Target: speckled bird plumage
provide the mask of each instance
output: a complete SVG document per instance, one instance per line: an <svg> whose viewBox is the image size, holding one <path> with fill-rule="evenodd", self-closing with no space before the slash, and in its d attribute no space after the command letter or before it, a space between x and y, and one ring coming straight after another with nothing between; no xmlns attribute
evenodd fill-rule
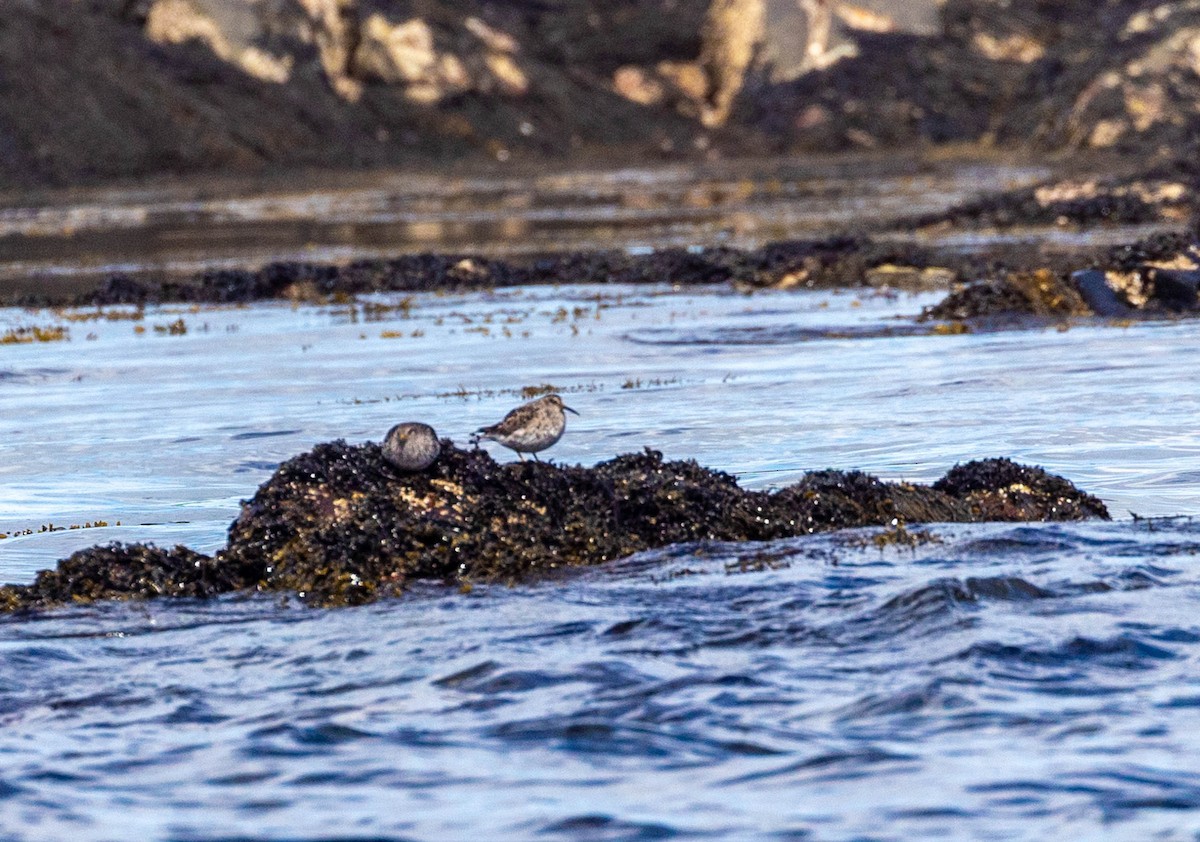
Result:
<svg viewBox="0 0 1200 842"><path fill-rule="evenodd" d="M579 413L564 405L560 395L551 394L520 406L509 412L499 423L478 430L478 437L490 439L517 452L521 459L523 453L535 454L550 447L560 439L566 427L565 412Z"/></svg>

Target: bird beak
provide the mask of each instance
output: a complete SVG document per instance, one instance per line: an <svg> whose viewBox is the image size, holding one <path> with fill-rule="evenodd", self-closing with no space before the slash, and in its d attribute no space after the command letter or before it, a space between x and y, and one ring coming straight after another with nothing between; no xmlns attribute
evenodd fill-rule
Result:
<svg viewBox="0 0 1200 842"><path fill-rule="evenodd" d="M577 411L567 406L563 405L563 409L572 413L578 416L579 414Z"/></svg>

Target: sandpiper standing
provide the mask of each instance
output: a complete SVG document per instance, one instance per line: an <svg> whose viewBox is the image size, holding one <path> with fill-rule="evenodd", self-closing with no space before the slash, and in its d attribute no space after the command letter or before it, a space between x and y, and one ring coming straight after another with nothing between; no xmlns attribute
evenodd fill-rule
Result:
<svg viewBox="0 0 1200 842"><path fill-rule="evenodd" d="M490 439L517 452L523 462L523 453L531 453L537 461L536 453L550 447L560 439L566 427L565 412L580 414L564 404L560 396L556 394L551 394L522 405L509 412L499 423L479 429L476 437Z"/></svg>
<svg viewBox="0 0 1200 842"><path fill-rule="evenodd" d="M412 472L425 470L437 459L441 451L441 446L435 430L427 424L416 422L408 422L395 425L389 430L382 445L383 455L390 463L401 470Z"/></svg>

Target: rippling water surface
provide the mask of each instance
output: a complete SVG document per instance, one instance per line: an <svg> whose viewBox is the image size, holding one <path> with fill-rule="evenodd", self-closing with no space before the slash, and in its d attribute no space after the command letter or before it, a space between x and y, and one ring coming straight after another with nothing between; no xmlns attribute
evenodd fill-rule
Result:
<svg viewBox="0 0 1200 842"><path fill-rule="evenodd" d="M757 546L680 546L535 587L481 587L465 596L422 588L404 600L350 610L314 611L256 597L197 604L106 605L0 624L5 681L0 693L0 815L11 839L661 839L1186 838L1200 803L1196 757L1200 719L1197 526L1184 523L935 528L941 541L914 552L864 548L860 532Z"/></svg>
<svg viewBox="0 0 1200 842"><path fill-rule="evenodd" d="M911 335L910 316L937 296L562 286L462 295L392 296L354 304L86 311L0 311L0 329L66 326L68 341L0 346L0 575L21 583L77 548L116 539L217 549L239 506L282 460L327 439L376 440L397 420L425 419L459 442L518 402L521 387L555 384L580 413L552 457L585 464L646 446L736 473L749 487L783 486L814 467L862 468L889 479L934 480L957 461L1000 454L1046 466L1104 498L1117 519L1112 524L929 526L930 541L915 549L875 548L869 529L777 543L678 546L536 585L458 593L424 585L403 599L355 609L312 611L280 599L232 597L208 603L108 604L0 621L0 837L23 840L442 839L1192 839L1200 828L1200 525L1176 515L1196 512L1200 465L1195 325L1181 322L953 336Z"/></svg>

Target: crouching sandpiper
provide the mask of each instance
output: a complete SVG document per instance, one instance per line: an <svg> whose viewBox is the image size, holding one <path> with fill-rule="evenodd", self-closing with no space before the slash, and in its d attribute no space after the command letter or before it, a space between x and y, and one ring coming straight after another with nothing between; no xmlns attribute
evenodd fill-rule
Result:
<svg viewBox="0 0 1200 842"><path fill-rule="evenodd" d="M424 471L440 456L441 447L436 431L427 424L416 422L407 422L396 425L389 430L382 445L383 455L392 465L401 470L411 472Z"/></svg>
<svg viewBox="0 0 1200 842"><path fill-rule="evenodd" d="M520 459L524 460L523 453L530 453L538 462L536 453L549 448L561 438L566 426L565 412L580 414L564 404L560 396L556 394L551 394L522 405L509 412L499 423L477 430L477 438L487 438L516 451Z"/></svg>

